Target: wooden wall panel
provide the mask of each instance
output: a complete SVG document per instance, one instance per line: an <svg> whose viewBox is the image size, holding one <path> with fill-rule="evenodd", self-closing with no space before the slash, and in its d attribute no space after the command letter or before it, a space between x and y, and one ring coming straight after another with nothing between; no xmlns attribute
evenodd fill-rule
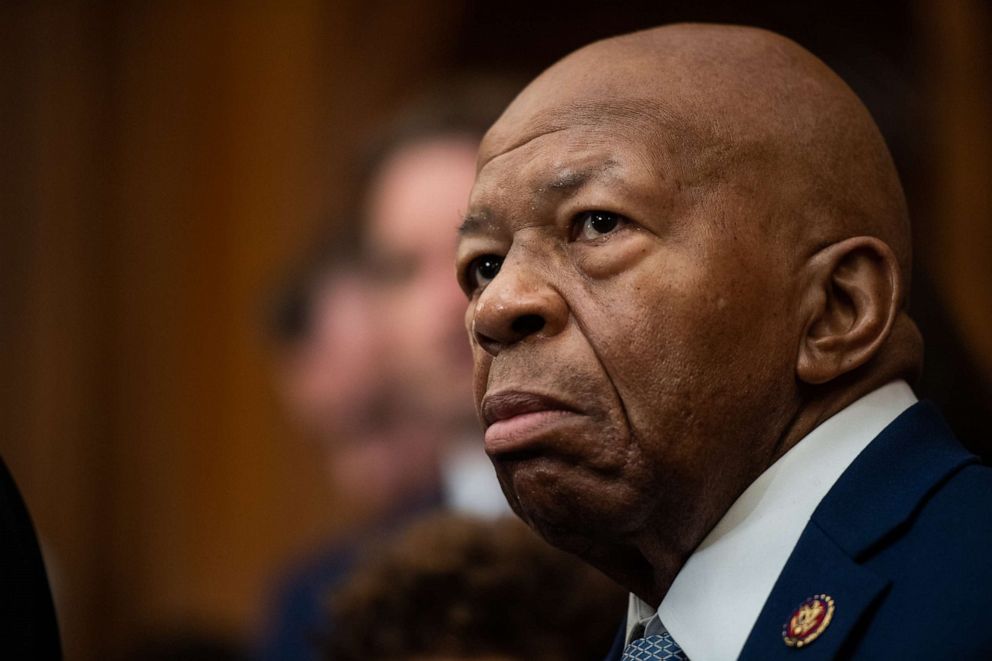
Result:
<svg viewBox="0 0 992 661"><path fill-rule="evenodd" d="M78 615L88 612L100 613L104 604L101 559L109 523L102 509L111 448L108 432L108 384L102 376L107 368L107 224L97 222L105 201L105 177L98 164L103 158L103 52L91 48L99 15L68 3L57 6L10 5L2 9L3 113L2 150L4 165L0 278L2 282L2 401L4 410L0 450L21 485L46 551L66 644L78 650L95 648L95 630Z"/></svg>
<svg viewBox="0 0 992 661"><path fill-rule="evenodd" d="M992 10L986 0L927 0L919 3L920 34L925 44L923 63L929 83L925 92L931 112L932 133L919 139L929 139L933 148L933 171L934 224L926 233L930 238L927 245L919 246L922 256L934 271L942 293L965 341L987 379L992 383L992 183L992 30Z"/></svg>
<svg viewBox="0 0 992 661"><path fill-rule="evenodd" d="M264 301L289 258L303 247L320 224L349 221L335 213L348 189L348 168L361 135L414 85L434 71L456 12L437 0L390 4L299 2L7 3L0 9L3 182L0 266L3 454L22 485L51 557L69 659L105 658L151 633L187 626L248 636L256 623L266 585L288 558L344 520L325 488L317 451L298 442L282 420L272 389L261 325Z"/></svg>

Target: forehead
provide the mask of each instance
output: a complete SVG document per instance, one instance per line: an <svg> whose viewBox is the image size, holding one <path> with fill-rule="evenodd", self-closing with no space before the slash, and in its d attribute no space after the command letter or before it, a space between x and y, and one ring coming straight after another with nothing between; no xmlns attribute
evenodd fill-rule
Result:
<svg viewBox="0 0 992 661"><path fill-rule="evenodd" d="M643 97L613 98L609 100L568 96L561 100L552 94L547 100L542 91L547 86L536 84L520 95L485 136L480 146L479 161L481 167L491 160L508 153L540 137L568 130L600 135L625 134L653 135L661 127L675 123L675 114L662 100Z"/></svg>
<svg viewBox="0 0 992 661"><path fill-rule="evenodd" d="M369 229L374 249L405 248L435 242L440 238L449 250L453 230L465 208L475 175L477 141L461 136L442 136L417 142L401 148L384 162L370 188L368 201Z"/></svg>
<svg viewBox="0 0 992 661"><path fill-rule="evenodd" d="M480 156L480 167L472 193L470 208L472 214L485 214L488 207L506 202L537 204L539 198L568 196L590 183L605 183L624 188L639 179L643 184L660 183L671 176L671 162L657 127L646 121L620 122L606 120L593 123L588 121L565 124L529 126L515 134L503 133L483 146Z"/></svg>

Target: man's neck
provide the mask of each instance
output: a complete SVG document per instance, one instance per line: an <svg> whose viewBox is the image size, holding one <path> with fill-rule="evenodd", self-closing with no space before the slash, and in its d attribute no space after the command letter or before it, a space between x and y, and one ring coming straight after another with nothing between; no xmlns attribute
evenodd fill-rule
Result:
<svg viewBox="0 0 992 661"><path fill-rule="evenodd" d="M779 459L821 424L863 397L900 377L892 370L876 370L874 374L856 373L841 377L828 388L823 386L804 387L801 393L802 403L791 422L781 435L779 444L769 463L769 466Z"/></svg>
<svg viewBox="0 0 992 661"><path fill-rule="evenodd" d="M753 473L723 499L723 507L713 512L697 513L695 527L685 527L685 516L680 522L681 513L673 519L664 521L644 530L625 551L626 560L622 563L610 562L603 564L590 561L645 602L655 607L661 602L677 575L698 545L721 519L736 500L755 479L824 422L868 394L897 378L885 370L878 370L873 374L857 373L838 379L827 386L803 388L799 394L799 401L794 413L778 434L778 441L764 463L756 467ZM662 533L678 528L679 534L677 538ZM614 551L611 559L622 557ZM683 523L681 527L673 525L672 521Z"/></svg>
<svg viewBox="0 0 992 661"><path fill-rule="evenodd" d="M825 421L764 472L739 497L682 567L657 610L657 615L691 658L736 658L773 587L813 514L841 476L882 431L918 400L904 381L896 380L866 395ZM710 629L711 614L722 607L727 609L718 632Z"/></svg>

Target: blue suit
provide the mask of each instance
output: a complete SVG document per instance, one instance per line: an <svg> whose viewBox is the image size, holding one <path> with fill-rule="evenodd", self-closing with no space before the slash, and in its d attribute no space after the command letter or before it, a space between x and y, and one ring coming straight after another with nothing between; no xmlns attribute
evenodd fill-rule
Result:
<svg viewBox="0 0 992 661"><path fill-rule="evenodd" d="M792 659L802 661L839 658L886 659L992 659L992 471L961 446L931 403L918 403L899 416L854 460L817 507L775 584L743 648L741 660ZM802 601L820 593L833 597L835 608L831 621L818 637L803 648L788 647L783 640L783 626ZM607 659L620 659L621 644L615 644ZM714 613L714 626L719 627L719 613Z"/></svg>

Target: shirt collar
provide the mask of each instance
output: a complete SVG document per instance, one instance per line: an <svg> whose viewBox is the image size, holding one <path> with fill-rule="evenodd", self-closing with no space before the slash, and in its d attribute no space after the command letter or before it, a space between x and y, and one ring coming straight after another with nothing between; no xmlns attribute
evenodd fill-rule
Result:
<svg viewBox="0 0 992 661"><path fill-rule="evenodd" d="M894 381L859 399L818 426L764 472L739 497L684 564L657 610L662 623L689 658L700 660L737 658L779 574L817 505L854 459L887 425L918 400L904 381ZM628 608L627 629L628 642L633 629L656 613L648 604L631 594ZM715 613L719 613L719 627L713 627Z"/></svg>

